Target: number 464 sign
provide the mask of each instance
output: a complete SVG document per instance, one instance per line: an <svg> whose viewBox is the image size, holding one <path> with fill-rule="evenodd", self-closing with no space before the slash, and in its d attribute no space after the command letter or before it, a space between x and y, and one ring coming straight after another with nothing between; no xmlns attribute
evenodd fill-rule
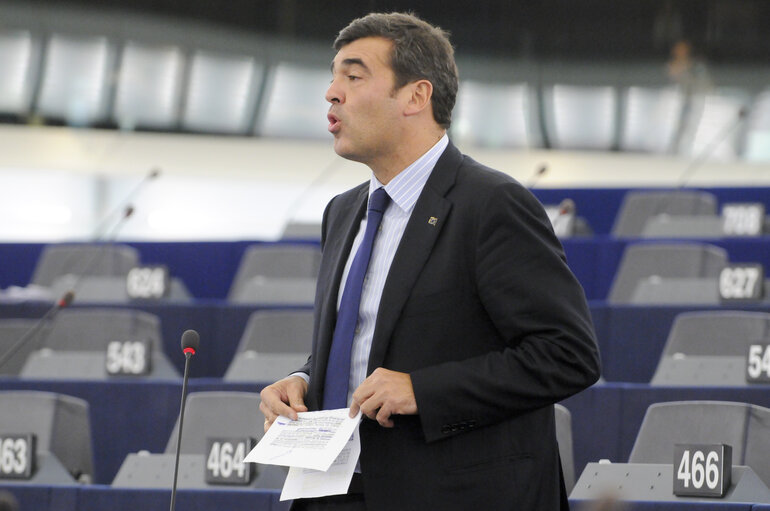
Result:
<svg viewBox="0 0 770 511"><path fill-rule="evenodd" d="M255 444L254 438L207 438L205 481L209 484L249 485L254 474L254 464L244 462L245 457Z"/></svg>
<svg viewBox="0 0 770 511"><path fill-rule="evenodd" d="M732 451L731 446L722 444L705 445L699 444L676 444L674 448L674 470L673 493L678 496L711 497L723 497L731 485L732 462Z"/></svg>

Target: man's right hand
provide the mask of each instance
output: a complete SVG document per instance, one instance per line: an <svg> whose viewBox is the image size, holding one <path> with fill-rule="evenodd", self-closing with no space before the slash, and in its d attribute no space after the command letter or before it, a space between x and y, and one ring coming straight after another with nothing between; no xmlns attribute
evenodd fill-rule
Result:
<svg viewBox="0 0 770 511"><path fill-rule="evenodd" d="M308 410L304 403L304 397L307 391L308 385L304 379L298 376L289 376L264 388L260 393L261 399L260 410L265 416L264 429L265 433L280 414L297 421L297 412L304 412Z"/></svg>

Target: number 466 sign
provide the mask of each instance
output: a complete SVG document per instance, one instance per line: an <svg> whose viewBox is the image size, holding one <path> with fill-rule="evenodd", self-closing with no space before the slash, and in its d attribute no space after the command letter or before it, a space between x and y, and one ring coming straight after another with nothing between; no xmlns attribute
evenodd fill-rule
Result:
<svg viewBox="0 0 770 511"><path fill-rule="evenodd" d="M678 496L713 497L723 497L731 485L732 462L732 451L731 446L722 444L705 445L699 444L676 444L674 448L674 470L673 493Z"/></svg>

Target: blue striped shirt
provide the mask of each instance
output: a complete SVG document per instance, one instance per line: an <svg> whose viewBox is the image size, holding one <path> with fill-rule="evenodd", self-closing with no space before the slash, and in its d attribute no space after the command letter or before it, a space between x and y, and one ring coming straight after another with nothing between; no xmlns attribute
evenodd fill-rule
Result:
<svg viewBox="0 0 770 511"><path fill-rule="evenodd" d="M365 379L376 319L380 301L387 276L397 249L417 200L437 161L448 145L448 138L446 133L432 148L396 176L384 188L392 200L383 216L378 234L375 238L371 257L363 285L358 322L352 348L348 398L348 406L352 400L352 394ZM350 266L364 235L368 218L368 213L362 220L347 261L340 285L337 308L341 299ZM378 188L384 186L372 175L369 188L369 197Z"/></svg>

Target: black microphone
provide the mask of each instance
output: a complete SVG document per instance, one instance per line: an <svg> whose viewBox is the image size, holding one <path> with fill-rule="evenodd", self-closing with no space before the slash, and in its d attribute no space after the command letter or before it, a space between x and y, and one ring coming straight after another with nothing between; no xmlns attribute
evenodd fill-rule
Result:
<svg viewBox="0 0 770 511"><path fill-rule="evenodd" d="M571 222L569 219L570 215L575 215L576 211L576 206L574 201L570 198L564 198L557 206L556 212L551 221L554 231L557 236L565 236L572 235L574 230L574 218ZM565 219L567 223L562 224L561 219Z"/></svg>
<svg viewBox="0 0 770 511"><path fill-rule="evenodd" d="M181 345L185 358L183 384L178 433L176 451L173 482L170 507L170 511L174 511L176 494L181 441L186 400L189 365L190 358L195 355L199 348L200 338L198 333L194 330L186 330L183 334L181 340Z"/></svg>
<svg viewBox="0 0 770 511"><path fill-rule="evenodd" d="M528 189L532 189L549 170L548 164L540 164L536 170L525 182L524 186Z"/></svg>
<svg viewBox="0 0 770 511"><path fill-rule="evenodd" d="M344 160L340 157L336 157L323 169L317 175L307 186L289 205L285 210L284 219L285 217L284 230L295 218L297 213L306 202L308 196L330 177L334 174Z"/></svg>
<svg viewBox="0 0 770 511"><path fill-rule="evenodd" d="M21 347L26 342L56 316L59 311L70 306L74 300L75 296L74 291L67 291L49 310L13 344L0 358L0 367L1 369ZM40 341L38 340L38 346Z"/></svg>
<svg viewBox="0 0 770 511"><path fill-rule="evenodd" d="M685 187L694 173L702 167L717 148L722 143L737 129L738 129L748 116L748 109L744 106L739 109L736 116L719 131L702 149L690 162L680 176L678 180L676 188L679 190Z"/></svg>
<svg viewBox="0 0 770 511"><path fill-rule="evenodd" d="M73 293L77 291L84 278L90 276L90 272L100 260L104 257L107 247L112 247L115 243L115 241L120 230L130 217L134 214L135 210L134 206L130 204L124 207L123 214L119 221L115 224L111 230L99 236L104 238L101 242L98 249L86 262L81 271L78 272L70 288L70 292ZM75 256L73 253L68 260Z"/></svg>
<svg viewBox="0 0 770 511"><path fill-rule="evenodd" d="M130 205L142 189L151 181L159 177L161 172L159 168L155 167L120 201L114 210L105 215L95 231L93 240L98 240L105 236L105 231L108 225L116 215L123 211L123 215L118 222L119 224L126 219L125 211L129 208L133 209Z"/></svg>
<svg viewBox="0 0 770 511"><path fill-rule="evenodd" d="M657 204L654 210L653 217L668 215L667 211L669 207L674 201L678 192L682 191L689 183L696 171L700 170L720 144L726 140L744 121L748 116L748 109L744 106L739 109L735 118L730 120L702 149L689 163L679 177L676 185L674 189L668 196L664 196Z"/></svg>
<svg viewBox="0 0 770 511"><path fill-rule="evenodd" d="M574 201L570 198L565 198L559 203L557 217L565 216L570 214L574 214L576 211L576 206Z"/></svg>

